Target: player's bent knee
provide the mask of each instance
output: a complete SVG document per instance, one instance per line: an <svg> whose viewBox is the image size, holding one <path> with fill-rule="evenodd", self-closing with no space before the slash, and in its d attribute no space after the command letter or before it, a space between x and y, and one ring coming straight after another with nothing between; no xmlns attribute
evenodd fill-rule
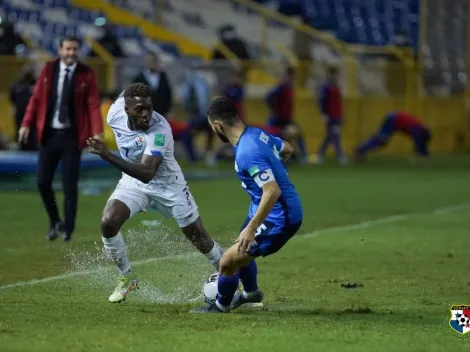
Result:
<svg viewBox="0 0 470 352"><path fill-rule="evenodd" d="M219 270L222 275L227 276L231 276L235 274L236 274L239 268L237 268L236 263L233 259L233 257L229 254L225 253L222 258L219 265Z"/></svg>
<svg viewBox="0 0 470 352"><path fill-rule="evenodd" d="M101 228L103 236L103 237L108 238L114 237L119 231L122 225L121 223L122 221L116 216L113 214L108 213L104 214L101 220Z"/></svg>
<svg viewBox="0 0 470 352"><path fill-rule="evenodd" d="M130 213L129 208L125 204L121 202L116 200L111 200L105 208L101 221L101 228L103 237L108 238L113 237L117 234L124 223L129 217Z"/></svg>
<svg viewBox="0 0 470 352"><path fill-rule="evenodd" d="M254 258L246 253L241 253L237 251L238 243L227 250L222 257L219 266L219 271L222 275L226 276L230 276L236 274L239 270L241 268L250 262Z"/></svg>

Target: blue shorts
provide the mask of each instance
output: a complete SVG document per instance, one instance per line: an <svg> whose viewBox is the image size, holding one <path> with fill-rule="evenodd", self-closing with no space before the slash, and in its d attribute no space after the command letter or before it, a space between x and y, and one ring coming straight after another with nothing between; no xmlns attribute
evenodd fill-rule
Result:
<svg viewBox="0 0 470 352"><path fill-rule="evenodd" d="M275 253L281 249L298 231L301 227L301 223L291 224L281 226L268 221L265 221L258 229L254 242L248 251L248 255L255 257L261 256L265 257ZM242 231L252 219L248 216L241 228Z"/></svg>

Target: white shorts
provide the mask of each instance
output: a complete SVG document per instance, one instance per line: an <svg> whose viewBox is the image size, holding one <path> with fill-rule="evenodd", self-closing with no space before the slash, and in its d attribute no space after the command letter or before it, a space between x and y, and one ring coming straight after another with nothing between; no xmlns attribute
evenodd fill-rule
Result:
<svg viewBox="0 0 470 352"><path fill-rule="evenodd" d="M136 182L129 182L129 180L121 179L116 188L108 200L116 199L126 204L130 211L130 217L139 212L145 212L150 205L160 212L166 218L173 217L181 228L188 226L198 219L199 216L198 207L185 182L153 185Z"/></svg>

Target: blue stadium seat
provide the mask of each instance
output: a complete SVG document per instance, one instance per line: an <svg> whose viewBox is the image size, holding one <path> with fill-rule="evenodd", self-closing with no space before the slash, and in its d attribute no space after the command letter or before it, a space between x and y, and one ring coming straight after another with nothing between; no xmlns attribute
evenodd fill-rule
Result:
<svg viewBox="0 0 470 352"><path fill-rule="evenodd" d="M320 30L334 31L337 37L351 43L358 43L368 45L387 45L397 31L401 31L408 35L408 40L415 45L418 34L417 15L419 15L419 0L269 0L257 0L261 4L275 4L279 12L288 16L308 16L311 26Z"/></svg>
<svg viewBox="0 0 470 352"><path fill-rule="evenodd" d="M174 56L175 57L180 57L182 56L177 46L176 46L172 43L159 43L158 46L164 51L169 54Z"/></svg>

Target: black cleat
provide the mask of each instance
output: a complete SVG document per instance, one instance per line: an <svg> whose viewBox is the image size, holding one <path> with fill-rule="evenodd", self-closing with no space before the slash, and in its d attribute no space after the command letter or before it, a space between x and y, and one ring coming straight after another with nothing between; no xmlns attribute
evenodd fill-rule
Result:
<svg viewBox="0 0 470 352"><path fill-rule="evenodd" d="M199 308L194 309L189 312L193 313L200 313L204 314L211 313L226 313L218 307L216 303L210 303L212 304L207 304L206 306Z"/></svg>
<svg viewBox="0 0 470 352"><path fill-rule="evenodd" d="M59 224L57 224L50 228L50 229L46 237L46 240L51 241L56 240L59 234Z"/></svg>
<svg viewBox="0 0 470 352"><path fill-rule="evenodd" d="M61 236L63 241L66 242L70 242L72 238L72 234L71 233L67 233L64 229L64 225L62 224L60 224L58 228L58 232Z"/></svg>
<svg viewBox="0 0 470 352"><path fill-rule="evenodd" d="M244 297L243 293L238 296L238 299L233 302L231 306L231 309L235 309L245 304L250 304L254 306L262 306L262 302L264 296L262 292L258 290L258 291L251 293L250 294L248 298Z"/></svg>

